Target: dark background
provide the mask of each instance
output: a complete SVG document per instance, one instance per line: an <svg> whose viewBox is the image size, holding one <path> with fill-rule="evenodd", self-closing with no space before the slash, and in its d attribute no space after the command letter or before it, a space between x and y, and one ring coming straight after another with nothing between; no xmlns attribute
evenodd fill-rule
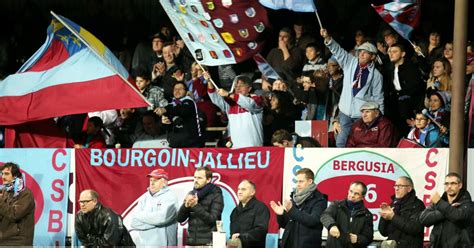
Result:
<svg viewBox="0 0 474 248"><path fill-rule="evenodd" d="M101 40L113 51L126 50L132 52L139 41L148 39L153 34L159 31L160 25L171 25L158 0L81 0L75 1L53 0L0 0L0 25L2 25L0 35L0 47L6 47L7 59L0 60L0 73L7 75L16 71L22 63L34 53L43 43L46 37L46 30L51 20L50 9L57 14L65 16L88 30ZM374 4L378 5L388 1L374 0L315 0L323 24L334 37L345 47L353 46L353 38L355 30L360 29L376 39L380 39L380 31L388 27L370 5ZM451 40L453 33L454 0L423 0L422 5L422 17L421 24L411 36L414 41L426 39L431 30L438 30L441 34L443 42ZM307 30L315 33L319 38L319 27L314 13L296 13L285 10L276 11L268 9L268 15L274 31L267 38L268 42L263 54L276 45L278 32L275 31L284 26L290 26L294 20L298 18L303 19ZM472 0L469 12L468 39L473 40L473 33L474 14Z"/></svg>

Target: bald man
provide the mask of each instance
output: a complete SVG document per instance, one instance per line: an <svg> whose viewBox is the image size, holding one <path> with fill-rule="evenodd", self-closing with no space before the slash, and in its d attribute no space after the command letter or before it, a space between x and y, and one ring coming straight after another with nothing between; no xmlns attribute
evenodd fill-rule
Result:
<svg viewBox="0 0 474 248"><path fill-rule="evenodd" d="M102 205L99 201L99 196L97 192L90 189L88 189L81 192L79 199L80 211L76 213L75 224L75 230L78 238L83 246L89 247L106 246L135 246L126 227L123 224L122 218L112 210Z"/></svg>

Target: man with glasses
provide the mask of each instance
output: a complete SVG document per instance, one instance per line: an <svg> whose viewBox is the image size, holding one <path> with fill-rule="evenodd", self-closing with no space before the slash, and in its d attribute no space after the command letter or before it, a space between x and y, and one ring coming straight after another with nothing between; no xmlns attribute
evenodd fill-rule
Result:
<svg viewBox="0 0 474 248"><path fill-rule="evenodd" d="M469 192L463 188L462 180L459 174L452 172L446 175L444 185L445 191L441 197L438 192L432 193L430 206L423 211L420 217L420 220L423 225L428 227L434 225L430 237L431 246L435 248L442 247L471 247L468 228L471 215L471 198Z"/></svg>
<svg viewBox="0 0 474 248"><path fill-rule="evenodd" d="M26 187L20 168L17 164L9 162L1 166L2 179L3 183L0 187L0 246L32 246L33 244L35 222L34 221L35 203L32 191Z"/></svg>
<svg viewBox="0 0 474 248"><path fill-rule="evenodd" d="M90 189L88 189L81 192L79 200L80 210L76 215L75 222L75 228L76 234L82 245L87 247L108 246L135 246L126 227L123 224L123 218L110 209L102 205L99 201L99 196L97 192Z"/></svg>
<svg viewBox="0 0 474 248"><path fill-rule="evenodd" d="M346 200L336 201L332 202L330 206L325 210L321 216L321 223L329 230L326 245L327 248L342 247L366 247L373 241L373 218L372 214L364 205L363 200L367 190L366 185L360 181L353 181L350 185L347 198Z"/></svg>
<svg viewBox="0 0 474 248"><path fill-rule="evenodd" d="M423 247L424 229L418 218L425 207L423 203L416 195L412 179L403 175L397 179L394 186L395 193L392 197L392 202L389 206L385 203L381 204L380 214L381 218L379 224L378 229L383 236L388 236L387 240L392 240L397 243L397 248L410 247Z"/></svg>

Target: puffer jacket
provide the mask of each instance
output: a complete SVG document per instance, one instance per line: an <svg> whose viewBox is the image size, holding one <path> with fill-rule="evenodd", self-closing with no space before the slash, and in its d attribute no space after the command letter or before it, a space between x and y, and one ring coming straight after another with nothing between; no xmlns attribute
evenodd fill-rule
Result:
<svg viewBox="0 0 474 248"><path fill-rule="evenodd" d="M315 247L321 247L321 234L323 226L319 218L327 206L327 196L316 190L303 202L303 203L299 208L293 200L292 201L293 207L287 212L285 211L283 215L278 215L277 220L280 227L285 229L282 239L282 246L285 248L291 248L296 247L300 248ZM293 198L294 191L291 196L292 200Z"/></svg>
<svg viewBox="0 0 474 248"><path fill-rule="evenodd" d="M401 206L399 214L395 214L391 220L386 220L381 217L378 228L382 236L388 236L387 240L393 240L397 241L397 248L418 248L423 246L424 228L419 219L420 214L425 208L423 202L417 198L414 189L406 196L408 197L405 203ZM395 196L393 196L391 200L395 200ZM393 207L393 203L392 201L391 207Z"/></svg>
<svg viewBox="0 0 474 248"><path fill-rule="evenodd" d="M329 235L328 236L326 246L328 248L352 248L367 247L373 240L373 217L371 212L364 206L356 211L351 219L350 213L345 200L341 201L334 201L324 212L321 216L321 222L329 231L332 226L336 225L340 232L340 238L335 238ZM351 244L349 233L357 234L358 239L356 244Z"/></svg>
<svg viewBox="0 0 474 248"><path fill-rule="evenodd" d="M185 207L184 204L179 208L177 219L178 222L182 223L188 220L188 234L186 240L186 245L205 245L212 244L212 231L216 231L216 221L221 219L221 217L224 206L222 191L218 186L214 186L212 190L206 195L202 199L198 199L198 204L190 208Z"/></svg>
<svg viewBox="0 0 474 248"><path fill-rule="evenodd" d="M245 207L240 203L235 207L230 216L230 236L236 233L240 233L239 238L241 240L243 248L264 248L265 246L266 237L268 230L268 225L270 214L267 206L262 202L253 197L253 198L249 200Z"/></svg>
<svg viewBox="0 0 474 248"><path fill-rule="evenodd" d="M15 197L13 196L13 192L8 192L4 190L1 192L0 201L0 246L11 246L15 245L28 246L33 246L34 228L35 224L34 220L35 204L33 195L30 189L25 188L25 190L21 192Z"/></svg>
<svg viewBox="0 0 474 248"><path fill-rule="evenodd" d="M465 190L461 189L460 193L454 200L452 204L449 204L446 193L443 194L440 201L436 204L432 204L421 213L420 220L423 225L428 227L434 225L430 237L430 243L432 248L470 248L470 240L468 230L471 215L471 198L469 193Z"/></svg>
<svg viewBox="0 0 474 248"><path fill-rule="evenodd" d="M91 211L87 213L79 212L76 214L75 223L75 228L76 234L82 245L87 247L108 246L122 246L133 247L135 246L128 231L124 225L121 217L113 211L99 203L97 203L96 207Z"/></svg>

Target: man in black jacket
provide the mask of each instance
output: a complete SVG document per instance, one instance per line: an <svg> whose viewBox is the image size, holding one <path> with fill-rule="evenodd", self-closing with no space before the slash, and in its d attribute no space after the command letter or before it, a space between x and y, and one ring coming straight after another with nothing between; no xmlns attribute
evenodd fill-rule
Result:
<svg viewBox="0 0 474 248"><path fill-rule="evenodd" d="M87 247L110 246L135 246L128 231L124 225L121 216L120 216L110 209L102 205L99 201L99 196L97 192L93 190L88 189L81 192L79 202L81 210L76 214L75 223L75 228L76 234L82 245Z"/></svg>
<svg viewBox="0 0 474 248"><path fill-rule="evenodd" d="M437 192L433 193L431 197L431 205L423 211L420 217L420 220L423 225L428 227L434 225L430 237L431 247L436 248L454 247L458 248L471 247L468 229L470 218L471 198L469 192L463 188L461 177L456 173L452 172L447 174L444 185L445 191L441 197Z"/></svg>
<svg viewBox="0 0 474 248"><path fill-rule="evenodd" d="M238 185L238 191L239 205L235 207L230 216L230 232L232 240L240 240L243 248L251 247L254 248L265 248L265 243L266 235L268 231L268 224L270 216L267 206L255 197L256 187L252 181L244 180Z"/></svg>
<svg viewBox="0 0 474 248"><path fill-rule="evenodd" d="M296 247L300 248L315 247L321 247L321 234L323 226L320 220L321 213L327 208L327 196L318 191L314 179L314 174L309 168L302 168L296 172L296 190L290 194L291 200L286 200L283 205L279 202L275 204L274 200L270 202L270 206L277 215L277 220L280 227L285 229L282 239L282 248L291 248Z"/></svg>
<svg viewBox="0 0 474 248"><path fill-rule="evenodd" d="M371 213L364 205L363 200L367 190L366 186L363 182L355 181L350 184L347 198L346 200L334 201L324 212L321 216L321 221L325 227L329 230L327 240L326 247L331 248L341 248L366 247L373 241L373 217Z"/></svg>
<svg viewBox="0 0 474 248"><path fill-rule="evenodd" d="M384 74L384 102L386 115L399 129L399 134L404 135L408 135L409 127L405 120L412 118L414 109L419 108L423 98L424 88L419 69L410 59L405 59L406 55L405 47L401 43L396 43L389 48L388 53L391 62L385 67Z"/></svg>
<svg viewBox="0 0 474 248"><path fill-rule="evenodd" d="M212 178L212 171L207 167L198 167L194 174L194 188L185 198L183 203L178 212L177 221L181 223L188 220L188 234L186 240L186 245L212 245L212 231L216 231L216 221L221 220L221 217L224 206L223 196L220 188L211 182Z"/></svg>
<svg viewBox="0 0 474 248"><path fill-rule="evenodd" d="M417 248L423 246L424 228L419 219L420 214L425 208L425 207L422 201L416 197L412 179L403 175L397 179L394 186L395 194L392 198L392 202L389 207L386 203L382 203L380 214L381 217L378 228L382 236L388 236L388 240L395 240L398 248Z"/></svg>

